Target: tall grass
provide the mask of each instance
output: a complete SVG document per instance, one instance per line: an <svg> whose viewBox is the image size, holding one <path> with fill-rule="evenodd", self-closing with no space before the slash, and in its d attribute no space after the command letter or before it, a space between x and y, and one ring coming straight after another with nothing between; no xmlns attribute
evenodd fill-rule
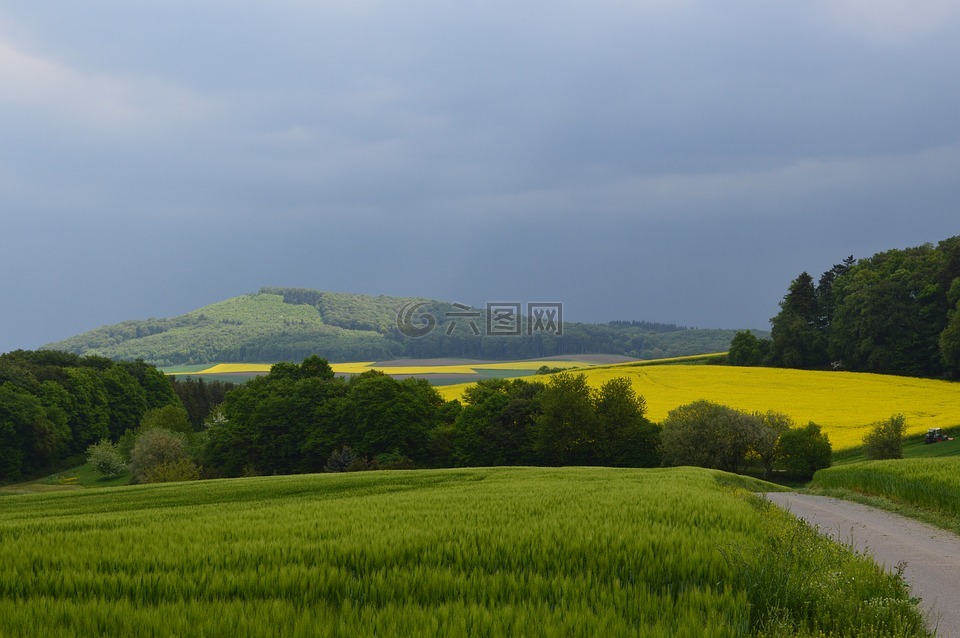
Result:
<svg viewBox="0 0 960 638"><path fill-rule="evenodd" d="M950 516L955 519L960 518L960 457L924 458L853 463L817 472L810 487L823 490L838 489L848 490L869 496L880 496L891 501Z"/></svg>
<svg viewBox="0 0 960 638"><path fill-rule="evenodd" d="M897 636L924 635L920 618L900 582L869 562L821 538L789 516L743 491L761 485L751 480L699 469L644 470L501 468L252 478L0 498L0 636L73 635L345 636L349 635L714 636L780 635Z"/></svg>

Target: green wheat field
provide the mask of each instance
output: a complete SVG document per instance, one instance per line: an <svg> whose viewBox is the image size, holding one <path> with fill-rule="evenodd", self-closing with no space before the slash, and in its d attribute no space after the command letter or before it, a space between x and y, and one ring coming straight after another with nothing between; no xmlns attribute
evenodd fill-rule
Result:
<svg viewBox="0 0 960 638"><path fill-rule="evenodd" d="M749 491L773 486L713 471L687 468L648 470L594 468L485 468L464 470L406 471L265 477L0 497L0 636L457 636L925 636L919 613L898 578L885 574L872 562L828 542Z"/></svg>

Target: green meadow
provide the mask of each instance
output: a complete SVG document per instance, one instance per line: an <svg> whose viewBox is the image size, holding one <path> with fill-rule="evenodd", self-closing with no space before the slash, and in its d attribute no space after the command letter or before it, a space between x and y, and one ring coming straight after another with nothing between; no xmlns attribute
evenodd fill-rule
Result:
<svg viewBox="0 0 960 638"><path fill-rule="evenodd" d="M464 470L400 471L266 477L0 497L0 636L146 635L151 636L470 636L923 636L922 619L901 582L868 560L827 541L750 492L775 488L761 482L713 471L687 468L644 470L597 468L484 468Z"/></svg>

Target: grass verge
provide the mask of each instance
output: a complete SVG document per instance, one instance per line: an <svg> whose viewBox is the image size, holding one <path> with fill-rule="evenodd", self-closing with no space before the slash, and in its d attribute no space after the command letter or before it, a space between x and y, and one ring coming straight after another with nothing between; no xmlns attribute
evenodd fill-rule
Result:
<svg viewBox="0 0 960 638"><path fill-rule="evenodd" d="M944 456L932 458L919 457L895 460L871 461L841 465L817 472L806 491L852 500L898 513L960 534L960 456ZM947 445L939 442L933 446Z"/></svg>

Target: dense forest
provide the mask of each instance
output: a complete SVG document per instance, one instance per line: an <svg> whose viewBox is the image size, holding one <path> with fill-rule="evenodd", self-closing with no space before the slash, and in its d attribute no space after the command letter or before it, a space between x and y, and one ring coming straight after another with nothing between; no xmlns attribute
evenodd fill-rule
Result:
<svg viewBox="0 0 960 638"><path fill-rule="evenodd" d="M220 362L258 362L297 361L316 353L331 361L378 361L402 358L461 358L503 360L596 353L615 354L647 359L726 351L736 331L731 330L693 329L667 324L619 321L606 324L562 323L562 334L529 330L529 317L520 319L520 336L499 336L487 332L486 310L426 299L360 295L285 288L262 288L258 293L236 297L174 318L128 321L98 329L44 347L79 354L93 354L118 359L140 359L159 366ZM410 325L417 328L432 319L436 324L426 335L407 336L398 321L402 309L417 308Z"/></svg>
<svg viewBox="0 0 960 638"><path fill-rule="evenodd" d="M738 333L731 344L729 362L738 365L768 365L809 369L835 369L916 376L957 378L960 374L960 235L940 242L912 248L888 250L859 261L849 257L825 272L816 280L805 271L794 279L780 304L780 312L771 319L771 338L764 339L748 333Z"/></svg>
<svg viewBox="0 0 960 638"><path fill-rule="evenodd" d="M24 475L34 475L58 466L66 459L84 454L90 445L104 439L118 440L129 428L136 427L148 412L180 403L168 379L154 367L139 361L118 363L103 357L90 356L82 357L69 353L50 351L29 352L20 350L0 355L0 481L14 480Z"/></svg>

